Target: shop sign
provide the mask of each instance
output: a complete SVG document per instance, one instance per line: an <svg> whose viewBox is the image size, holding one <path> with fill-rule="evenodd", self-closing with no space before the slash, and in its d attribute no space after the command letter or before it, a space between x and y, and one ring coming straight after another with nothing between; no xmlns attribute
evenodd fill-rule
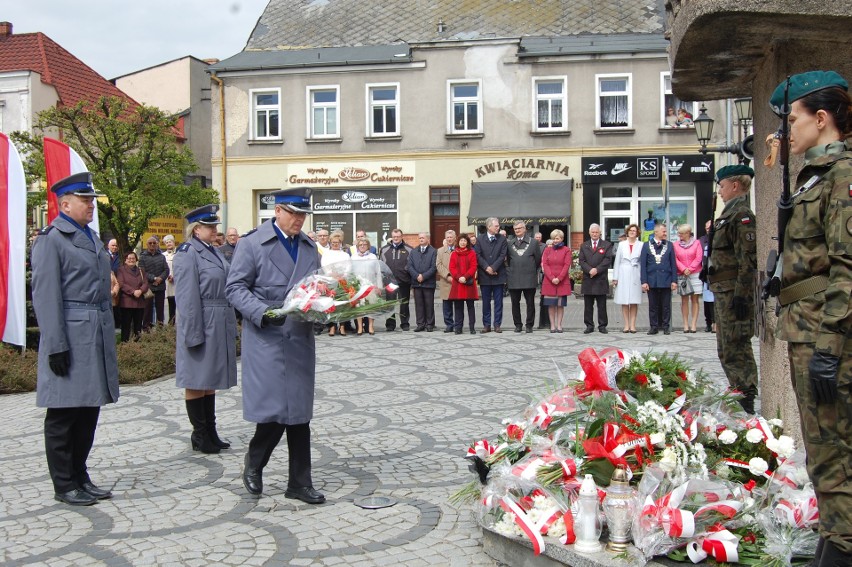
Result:
<svg viewBox="0 0 852 567"><path fill-rule="evenodd" d="M548 224L565 224L569 221L567 216L559 217L537 217L498 217L500 225L513 225L519 222L522 222L528 226L537 223L541 225ZM488 217L469 217L469 224L474 225L484 225Z"/></svg>
<svg viewBox="0 0 852 567"><path fill-rule="evenodd" d="M563 177L570 177L569 167L557 161L551 160L527 158L516 158L492 161L474 169L476 177L480 178L497 173L501 179L518 180L539 179L541 174L545 172L552 172Z"/></svg>
<svg viewBox="0 0 852 567"><path fill-rule="evenodd" d="M330 187L356 184L383 185L413 185L415 181L415 162L352 162L354 163L296 164L288 166L287 186L321 186Z"/></svg>
<svg viewBox="0 0 852 567"><path fill-rule="evenodd" d="M661 156L622 156L591 158L582 158L582 174L584 183L631 182L649 180L662 180L664 166L670 181L712 181L715 168L714 155L695 155Z"/></svg>
<svg viewBox="0 0 852 567"><path fill-rule="evenodd" d="M313 211L320 213L323 212L372 211L395 210L397 206L396 191L392 189L364 189L363 191L357 190L317 190L312 193Z"/></svg>

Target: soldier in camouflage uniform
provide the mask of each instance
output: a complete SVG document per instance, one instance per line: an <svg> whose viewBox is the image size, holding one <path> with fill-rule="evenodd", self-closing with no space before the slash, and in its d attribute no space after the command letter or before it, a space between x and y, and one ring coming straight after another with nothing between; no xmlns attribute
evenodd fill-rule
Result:
<svg viewBox="0 0 852 567"><path fill-rule="evenodd" d="M715 222L708 272L709 286L715 297L714 304L718 355L731 387L745 394L740 403L746 412L754 415L754 401L758 391L758 374L751 343L754 327L754 279L756 271L756 227L755 216L749 207L749 192L754 171L745 165L733 165L720 168L716 175L716 182L719 187L719 194L726 206Z"/></svg>
<svg viewBox="0 0 852 567"><path fill-rule="evenodd" d="M778 300L782 308L778 325L779 337L788 342L790 368L801 417L802 432L807 453L807 468L816 492L820 514L821 545L818 549L820 567L852 566L852 440L850 386L852 378L852 315L849 296L852 291L852 123L852 109L846 81L834 72L813 71L791 77L789 85L791 154L804 154L805 164L798 176L791 216L785 232L780 296ZM780 115L784 102L785 80L774 92L769 105Z"/></svg>

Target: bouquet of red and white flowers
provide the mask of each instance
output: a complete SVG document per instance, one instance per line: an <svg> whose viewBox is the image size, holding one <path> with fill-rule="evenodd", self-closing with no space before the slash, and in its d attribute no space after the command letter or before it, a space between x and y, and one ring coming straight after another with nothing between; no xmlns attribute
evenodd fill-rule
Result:
<svg viewBox="0 0 852 567"><path fill-rule="evenodd" d="M272 317L295 316L303 320L324 323L333 323L353 320L362 317L374 317L390 313L401 301L390 298L398 287L388 266L379 260L368 260L356 262L338 262L322 268L305 277L296 284L286 298L280 308L267 310L266 314Z"/></svg>

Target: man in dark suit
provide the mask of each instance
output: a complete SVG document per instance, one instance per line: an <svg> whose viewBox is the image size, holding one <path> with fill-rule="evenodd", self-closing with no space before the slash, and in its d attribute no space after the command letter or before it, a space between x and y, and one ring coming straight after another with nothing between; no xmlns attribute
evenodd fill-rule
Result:
<svg viewBox="0 0 852 567"><path fill-rule="evenodd" d="M594 307L597 303L598 317L598 330L602 333L607 333L608 318L606 307L606 300L609 290L608 271L612 264L613 256L613 243L601 239L601 226L594 222L589 228L590 239L582 243L579 252L578 261L583 273L583 280L582 287L584 299L584 314L585 334L593 333L594 329Z"/></svg>
<svg viewBox="0 0 852 567"><path fill-rule="evenodd" d="M648 334L655 335L662 329L665 335L670 334L671 304L671 293L677 289L677 272L674 251L670 242L666 241L667 231L665 225L657 224L653 236L649 237L648 242L643 244L640 256L641 280L643 291L648 292L650 329Z"/></svg>
<svg viewBox="0 0 852 567"><path fill-rule="evenodd" d="M501 330L503 303L503 290L507 279L505 263L508 248L506 237L499 234L499 220L493 216L486 220L486 227L487 233L478 239L474 248L477 256L478 266L478 279L480 286L482 302L483 334L491 332L492 328L492 300L493 302L493 323L495 332L500 334Z"/></svg>
<svg viewBox="0 0 852 567"><path fill-rule="evenodd" d="M524 222L518 222L512 227L516 237L508 244L507 265L507 280L511 301L512 316L516 334L522 332L524 328L521 317L520 299L523 293L526 305L525 329L527 333L532 333L535 320L535 294L538 283L538 273L541 263L541 249L538 242L529 236Z"/></svg>
<svg viewBox="0 0 852 567"><path fill-rule="evenodd" d="M418 234L419 245L410 251L407 268L411 279L411 286L414 292L416 323L415 332L425 331L430 332L434 331L435 325L434 298L436 287L436 276L437 270L436 266L437 254L435 248L429 245L429 232L422 232Z"/></svg>

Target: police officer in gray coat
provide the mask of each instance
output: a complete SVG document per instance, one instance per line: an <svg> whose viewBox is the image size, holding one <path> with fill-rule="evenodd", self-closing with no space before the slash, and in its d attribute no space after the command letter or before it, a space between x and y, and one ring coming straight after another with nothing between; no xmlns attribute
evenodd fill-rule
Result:
<svg viewBox="0 0 852 567"><path fill-rule="evenodd" d="M215 391L231 388L237 384L236 357L236 319L234 309L229 305L225 292L229 263L213 245L219 222L217 205L208 205L194 210L187 214L187 241L178 248L173 261L175 288L175 299L179 314L176 325L176 385L185 389L185 401L188 416L192 426L191 447L204 453L216 453L231 446L219 437L216 428L215 405Z"/></svg>
<svg viewBox="0 0 852 567"><path fill-rule="evenodd" d="M289 478L285 496L313 504L324 503L325 497L312 486L309 424L313 414L315 378L315 340L311 323L285 317L275 318L264 314L268 309L281 306L287 294L303 278L320 268L316 244L301 231L306 215L310 210L310 188L302 187L273 192L275 202L274 217L241 239L235 251L227 282L227 296L230 302L243 316L242 339L242 386L244 419L258 424L245 457L242 481L250 494L260 495L263 489L262 472L282 436L286 430L289 456Z"/></svg>
<svg viewBox="0 0 852 567"><path fill-rule="evenodd" d="M93 217L96 196L90 173L79 173L58 181L51 188L58 200L60 214L40 234L32 249L32 284L33 302L40 330L36 405L47 408L44 428L46 457L57 500L70 505L90 505L101 499L111 498L111 492L97 487L89 477L86 462L93 443L101 406L116 402L119 396L118 373L110 289L110 257L96 234L88 226Z"/></svg>

